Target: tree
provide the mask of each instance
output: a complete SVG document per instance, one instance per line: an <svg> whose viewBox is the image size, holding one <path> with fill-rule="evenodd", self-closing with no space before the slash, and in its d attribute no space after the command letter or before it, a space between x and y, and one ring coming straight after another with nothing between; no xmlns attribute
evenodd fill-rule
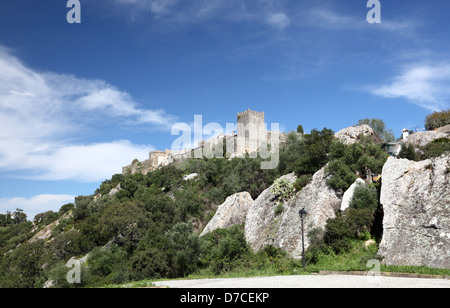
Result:
<svg viewBox="0 0 450 308"><path fill-rule="evenodd" d="M191 223L177 223L170 231L165 234L168 241L169 250L169 254L171 257L172 264L171 268L173 277L183 277L195 271L198 267L199 259L201 251L199 236L193 233L193 227Z"/></svg>
<svg viewBox="0 0 450 308"><path fill-rule="evenodd" d="M23 211L22 209L16 209L16 210L13 214L13 223L15 224L19 224L27 221L27 216Z"/></svg>
<svg viewBox="0 0 450 308"><path fill-rule="evenodd" d="M37 214L36 216L35 214L34 220L33 220L36 225L48 225L53 222L57 220L59 218L59 214L55 212L51 211L47 211L47 212Z"/></svg>
<svg viewBox="0 0 450 308"><path fill-rule="evenodd" d="M366 118L364 119L360 119L357 124L353 125L356 126L360 126L365 124L371 127L374 131L374 132L380 136L383 142L391 142L395 141L395 136L391 129L386 129L386 125L384 121L381 119L371 118L373 119Z"/></svg>
<svg viewBox="0 0 450 308"><path fill-rule="evenodd" d="M378 195L377 190L373 187L362 185L356 187L351 201L349 207L357 209L368 209L372 212L375 211L378 205Z"/></svg>
<svg viewBox="0 0 450 308"><path fill-rule="evenodd" d="M145 209L141 201L136 200L128 201L113 204L104 210L98 222L100 226L100 233L102 237L109 240L113 239L116 244L125 248L129 252L131 252L133 248L145 234L145 231L149 222L147 215L145 213Z"/></svg>
<svg viewBox="0 0 450 308"><path fill-rule="evenodd" d="M299 177L304 174L308 175L308 174L312 175L323 167L328 161L328 154L330 150L331 145L334 139L334 133L331 129L323 128L322 132L317 130L318 129L313 129L310 134L305 134L303 140L304 140L303 147L303 152L301 156L294 162L294 170L298 178Z"/></svg>
<svg viewBox="0 0 450 308"><path fill-rule="evenodd" d="M297 128L297 133L304 134L304 131L302 125L298 125Z"/></svg>
<svg viewBox="0 0 450 308"><path fill-rule="evenodd" d="M438 112L439 111L437 111L433 113L426 116L425 121L425 128L428 130L433 130L440 127L450 124L450 109L449 109Z"/></svg>
<svg viewBox="0 0 450 308"><path fill-rule="evenodd" d="M330 162L327 167L327 172L330 172L332 176L327 182L328 185L336 190L340 190L345 191L356 180L357 176L364 178L371 177L373 173L381 173L383 167L388 157L388 155L379 144L374 144L370 137L360 139L360 142L349 145L345 145L338 141L334 142L330 150Z"/></svg>
<svg viewBox="0 0 450 308"><path fill-rule="evenodd" d="M0 286L4 288L27 288L42 287L45 281L43 274L42 266L43 262L42 257L45 249L43 240L39 240L33 243L24 243L15 249L11 253L5 254L0 262Z"/></svg>

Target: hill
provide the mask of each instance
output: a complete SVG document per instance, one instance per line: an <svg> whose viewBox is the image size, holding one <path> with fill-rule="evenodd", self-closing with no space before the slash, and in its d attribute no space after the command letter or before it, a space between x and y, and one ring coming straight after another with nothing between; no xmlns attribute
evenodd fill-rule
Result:
<svg viewBox="0 0 450 308"><path fill-rule="evenodd" d="M231 159L216 158L184 160L147 171L115 175L104 181L92 195L76 197L75 203L63 205L58 213L48 212L38 215L33 222L13 219L12 215L2 215L0 230L0 287L78 287L95 286L147 279L184 277L191 274L213 275L242 270L263 270L269 268L278 272L290 271L301 267L298 250L299 234L290 232L289 227L298 226L298 220L286 229L285 221L296 217L298 208L307 204L312 225L308 227L307 261L312 266L331 256L352 252L359 242L371 239L379 244L383 236L383 208L379 198L382 186L379 177L388 158L384 142L374 133L353 134L354 128L336 134L327 128L312 131L308 134L288 133L279 151L279 163L277 169L260 169L262 158L238 157ZM263 205L270 210L267 225L255 224L259 227L250 232L248 217L262 217L257 212L247 217L244 224L230 224L228 229L217 228L199 236L228 197L241 192L248 192L247 200ZM311 202L325 189L340 202L330 204L330 214L314 225L314 208L322 204ZM414 150L417 160L438 157L449 150L449 142L441 140ZM344 194L357 178L363 178L368 184L356 189L348 209L341 211L340 203ZM377 255L377 244L363 251L366 258L382 258ZM80 275L80 283L68 283L68 275ZM250 241L250 233L260 236L260 245ZM280 182L279 177L291 175L289 182ZM69 267L66 266L69 260L82 260ZM256 210L249 207L248 213Z"/></svg>

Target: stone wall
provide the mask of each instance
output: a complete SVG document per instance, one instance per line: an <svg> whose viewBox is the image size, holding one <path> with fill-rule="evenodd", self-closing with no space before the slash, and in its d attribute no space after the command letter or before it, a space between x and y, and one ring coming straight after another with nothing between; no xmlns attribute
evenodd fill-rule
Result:
<svg viewBox="0 0 450 308"><path fill-rule="evenodd" d="M242 157L247 154L256 153L260 146L264 146L271 145L272 152L279 147L280 143L285 142L286 138L284 133L267 131L264 116L264 112L258 112L249 109L245 111L237 114L237 133L232 135L220 135L213 137L206 141L201 141L198 147L193 149L185 149L178 151L154 151L150 152L149 159L126 166L122 168L122 173L127 174L141 172L145 174L163 166L180 162L188 159L218 156L216 153L227 154L227 158ZM227 146L226 151L223 153L223 145L224 141Z"/></svg>

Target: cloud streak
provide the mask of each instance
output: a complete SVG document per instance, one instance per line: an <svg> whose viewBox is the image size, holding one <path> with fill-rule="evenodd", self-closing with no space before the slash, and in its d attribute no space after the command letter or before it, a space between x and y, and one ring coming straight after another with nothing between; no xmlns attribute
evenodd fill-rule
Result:
<svg viewBox="0 0 450 308"><path fill-rule="evenodd" d="M88 80L69 75L56 74L49 72L38 72L27 67L3 48L0 48L0 171L26 171L24 177L34 179L51 180L72 179L85 182L95 182L109 177L114 173L121 172L120 167L127 164L134 158L145 159L153 147L146 145L137 145L125 140L95 143L74 143L73 140L83 140L82 133L95 132L95 121L113 121L117 124L145 125L157 129L168 130L177 118L167 114L162 110L154 110L139 107L130 94L122 91L102 80Z"/></svg>
<svg viewBox="0 0 450 308"><path fill-rule="evenodd" d="M413 103L430 110L435 111L449 108L450 92L449 83L450 85L450 64L446 63L442 64L414 64L404 69L399 75L394 77L387 83L376 87L372 87L370 92L375 95L387 98L404 98Z"/></svg>
<svg viewBox="0 0 450 308"><path fill-rule="evenodd" d="M144 15L150 13L155 19L165 24L178 25L193 24L212 20L217 21L224 21L236 23L241 23L248 22L268 25L276 29L281 30L286 28L291 24L290 19L284 9L285 0L268 0L264 1L256 0L237 1L221 0L193 0L189 1L175 0L113 0L114 3L121 8L127 10L129 15L134 19L141 20L135 16Z"/></svg>

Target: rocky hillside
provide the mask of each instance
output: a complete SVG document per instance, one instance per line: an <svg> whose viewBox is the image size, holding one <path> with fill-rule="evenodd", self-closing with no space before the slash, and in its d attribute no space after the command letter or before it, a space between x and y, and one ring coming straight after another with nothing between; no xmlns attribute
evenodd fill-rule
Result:
<svg viewBox="0 0 450 308"><path fill-rule="evenodd" d="M166 166L148 173L117 174L104 181L92 195L76 197L75 203L62 206L59 212L44 212L34 222L2 216L0 228L0 287L54 287L95 286L146 279L183 277L196 272L217 274L236 270L269 268L279 270L299 267L298 262L302 254L299 211L304 208L308 213L304 222L307 263L316 264L322 256L339 255L350 252L356 242L380 243L379 253L387 264L423 265L449 268L449 156L450 152L448 138L434 138L428 143L400 153L413 159L389 158L376 133L368 126L347 128L335 134L331 129L313 130L308 134L290 133L281 147L278 169L260 169L262 158L248 158L191 160L179 165ZM67 284L68 260L81 260L81 285ZM372 248L366 252L370 258L378 258Z"/></svg>

